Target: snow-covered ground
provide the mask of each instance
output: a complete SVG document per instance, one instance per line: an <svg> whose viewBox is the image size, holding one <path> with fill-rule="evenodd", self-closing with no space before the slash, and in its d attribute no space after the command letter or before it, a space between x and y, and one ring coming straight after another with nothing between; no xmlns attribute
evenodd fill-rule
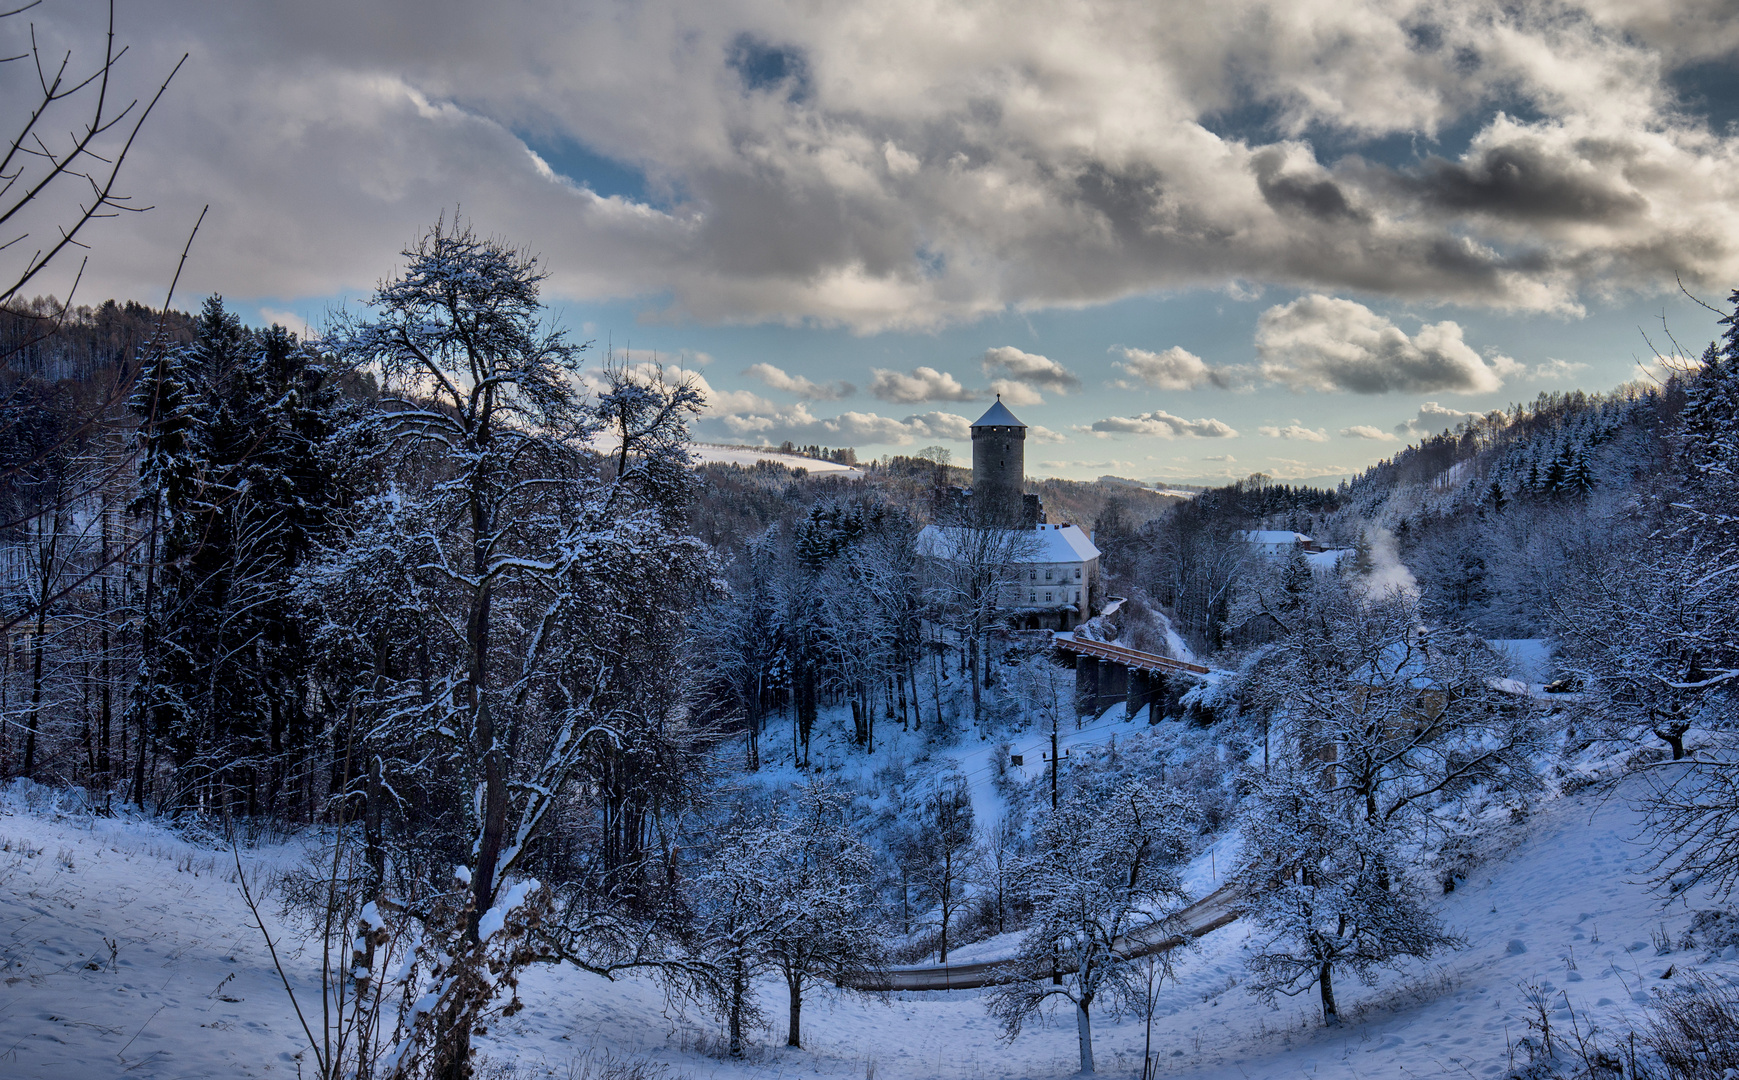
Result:
<svg viewBox="0 0 1739 1080"><path fill-rule="evenodd" d="M813 475L837 475L855 479L863 476L862 470L854 467L792 454L785 454L773 449L705 444L691 444L690 453L692 458L703 463L719 463L749 466L758 461L767 461L793 468L803 468Z"/></svg>
<svg viewBox="0 0 1739 1080"><path fill-rule="evenodd" d="M1221 1080L1262 1077L1499 1076L1509 1067L1509 1047L1526 1034L1521 984L1539 985L1558 1009L1554 1022L1613 1031L1633 1022L1669 967L1739 976L1739 962L1683 952L1657 955L1654 939L1678 939L1699 900L1663 908L1641 883L1640 822L1623 789L1607 797L1585 794L1548 803L1520 825L1440 908L1467 947L1383 978L1375 989L1341 980L1342 1004L1353 1020L1337 1032L1320 1029L1313 997L1271 1011L1242 992L1242 924L1209 936L1182 961L1153 1033L1166 1075ZM0 1072L7 1078L294 1076L303 1038L240 897L229 852L187 842L154 823L23 808L15 799L0 820ZM569 1065L589 1056L642 1057L696 1077L1062 1077L1075 1071L1074 1022L1064 1015L1003 1043L974 991L817 1000L805 1007L806 1048L784 1050L781 1029L763 1033L753 1061L729 1064L696 1049L718 1035L710 1017L666 1001L656 984L640 978L611 982L569 970L542 970L523 980L524 1012L491 1030L486 1052L518 1063L524 1075L565 1074ZM1100 1070L1113 1076L1139 1073L1141 1023L1102 1015L1096 1025ZM251 880L264 879L302 853L293 841L242 853ZM303 987L312 980L319 956L292 950L285 961ZM1212 888L1205 866L1227 855L1218 849L1190 869L1193 889ZM783 1017L784 990L770 982L762 993L769 1016Z"/></svg>

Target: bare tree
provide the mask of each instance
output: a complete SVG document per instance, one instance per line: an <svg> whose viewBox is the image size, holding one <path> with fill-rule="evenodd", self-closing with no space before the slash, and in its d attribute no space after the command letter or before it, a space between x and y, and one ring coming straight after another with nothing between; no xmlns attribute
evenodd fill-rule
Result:
<svg viewBox="0 0 1739 1080"><path fill-rule="evenodd" d="M927 599L959 641L969 668L974 725L982 725L982 694L990 668L990 632L1018 602L1017 565L1033 560L1041 544L1034 530L959 526L930 526L919 536L918 553L923 557Z"/></svg>

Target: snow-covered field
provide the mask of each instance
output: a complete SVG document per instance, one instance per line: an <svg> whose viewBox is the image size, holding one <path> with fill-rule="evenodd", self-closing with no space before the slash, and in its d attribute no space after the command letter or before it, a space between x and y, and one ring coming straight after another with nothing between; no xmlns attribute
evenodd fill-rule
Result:
<svg viewBox="0 0 1739 1080"><path fill-rule="evenodd" d="M749 466L759 461L766 461L794 468L803 468L813 475L836 475L855 479L863 477L862 471L852 466L791 454L785 454L773 449L696 443L690 447L690 456L699 462L730 464Z"/></svg>
<svg viewBox="0 0 1739 1080"><path fill-rule="evenodd" d="M1448 923L1468 940L1464 949L1390 975L1373 989L1342 981L1342 1004L1353 1020L1333 1033L1319 1028L1313 997L1270 1011L1241 989L1244 931L1240 923L1210 936L1183 959L1153 1035L1167 1075L1231 1080L1258 1077L1499 1076L1510 1066L1509 1048L1527 1033L1521 987L1532 982L1551 997L1558 1025L1615 1030L1635 1021L1669 967L1739 976L1732 949L1708 962L1692 951L1657 955L1656 939L1678 939L1699 900L1662 907L1640 882L1639 820L1621 787L1615 794L1569 796L1541 807L1441 906ZM294 1076L303 1037L239 894L230 852L189 842L151 822L57 812L13 798L0 820L0 1076L20 1078ZM521 988L526 1010L489 1033L485 1052L517 1063L523 1076L558 1075L588 1056L640 1057L698 1077L1059 1077L1075 1071L1074 1022L1064 1015L1005 1044L973 991L814 1001L805 1008L806 1048L785 1050L781 1030L762 1032L752 1061L731 1064L701 1052L718 1034L710 1017L668 1002L653 982L550 970L532 972ZM1139 1074L1141 1023L1104 1016L1096 1025L1100 1071L1113 1075ZM302 854L293 841L242 853L250 880L263 880ZM319 958L292 949L286 964L302 986L310 984ZM783 986L768 984L762 998L770 1017L784 1014ZM1197 889L1212 885L1202 865L1189 875Z"/></svg>

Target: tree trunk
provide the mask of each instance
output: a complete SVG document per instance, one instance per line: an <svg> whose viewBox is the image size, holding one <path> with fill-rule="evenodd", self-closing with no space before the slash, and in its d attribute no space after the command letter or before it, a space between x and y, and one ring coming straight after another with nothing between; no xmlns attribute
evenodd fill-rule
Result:
<svg viewBox="0 0 1739 1080"><path fill-rule="evenodd" d="M743 1016L746 993L747 975L739 961L732 965L730 1000L728 1011L729 1056L735 1059L744 1058L743 1029Z"/></svg>
<svg viewBox="0 0 1739 1080"><path fill-rule="evenodd" d="M44 595L40 601L32 647L33 653L32 690L22 774L27 779L34 779L35 762L38 730L40 722L44 660L44 638L46 631L46 596L48 586L45 580L42 587Z"/></svg>
<svg viewBox="0 0 1739 1080"><path fill-rule="evenodd" d="M102 620L99 625L99 717L97 769L102 776L105 793L112 788L111 730L112 714L112 701L110 655L110 621L112 614L109 592L109 564L111 543L109 511L105 503L102 511L101 549L100 558L104 568L99 579L99 592Z"/></svg>
<svg viewBox="0 0 1739 1080"><path fill-rule="evenodd" d="M467 623L467 645L469 653L470 705L473 711L475 748L481 755L484 775L481 832L473 881L473 905L467 921L467 937L472 943L478 942L478 922L493 900L500 853L505 840L508 813L507 762L496 733L488 695L492 584L487 575L493 528L493 515L484 501L483 476L475 474L471 477L470 507L473 568L479 582ZM479 450L487 447L490 433L485 425L476 439Z"/></svg>
<svg viewBox="0 0 1739 1080"><path fill-rule="evenodd" d="M790 1047L801 1048L800 1035L800 1017L802 1001L802 974L796 971L786 974L790 998L789 1003L789 1024L786 1045Z"/></svg>
<svg viewBox="0 0 1739 1080"><path fill-rule="evenodd" d="M1080 1067L1080 1073L1091 1074L1095 1072L1093 1056L1091 1026L1088 1003L1078 1001L1076 1012Z"/></svg>
<svg viewBox="0 0 1739 1080"><path fill-rule="evenodd" d="M970 680L972 700L973 721L975 730L981 726L981 684L979 674L978 651L978 638L976 634L968 634L967 658L971 669Z"/></svg>
<svg viewBox="0 0 1739 1080"><path fill-rule="evenodd" d="M1331 964L1325 963L1320 967L1319 982L1324 1022L1325 1026L1338 1027L1340 1022L1334 996Z"/></svg>

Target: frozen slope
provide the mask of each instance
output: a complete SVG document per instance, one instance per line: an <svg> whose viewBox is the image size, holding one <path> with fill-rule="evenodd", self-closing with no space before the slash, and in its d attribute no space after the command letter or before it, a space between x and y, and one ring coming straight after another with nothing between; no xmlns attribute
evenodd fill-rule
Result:
<svg viewBox="0 0 1739 1080"><path fill-rule="evenodd" d="M1678 938L1699 900L1664 910L1640 883L1639 818L1622 796L1572 796L1547 805L1512 830L1502 852L1441 902L1445 918L1468 942L1466 949L1385 977L1375 989L1341 980L1342 1007L1353 1019L1336 1033L1319 1028L1314 998L1300 997L1270 1011L1244 993L1241 924L1207 937L1182 961L1153 1036L1166 1075L1227 1080L1261 1077L1498 1076L1507 1068L1507 1046L1527 1033L1519 983L1535 982L1560 1006L1556 1024L1569 1025L1564 996L1581 1021L1608 1029L1634 1017L1669 965L1739 975L1739 963L1680 952L1657 957L1651 934ZM149 824L19 813L0 817L0 960L0 1077L294 1076L301 1035L238 896L227 854L187 844ZM806 1049L783 1049L784 991L773 982L762 986L762 1002L776 1030L759 1032L754 1061L725 1063L695 1049L718 1035L715 1023L695 1007L672 1003L647 979L607 981L572 971L541 971L522 984L526 1011L493 1029L483 1045L493 1056L516 1059L524 1076L559 1074L587 1054L643 1057L698 1077L866 1076L881 1078L1062 1077L1075 1071L1073 1019L1060 1016L1004 1044L974 991L812 1001L805 1009ZM1141 1023L1096 1017L1099 1069L1108 1076L1139 1073ZM289 846L243 855L251 874L268 871L297 852ZM317 957L291 958L295 978L307 978ZM114 963L104 939L117 942Z"/></svg>

